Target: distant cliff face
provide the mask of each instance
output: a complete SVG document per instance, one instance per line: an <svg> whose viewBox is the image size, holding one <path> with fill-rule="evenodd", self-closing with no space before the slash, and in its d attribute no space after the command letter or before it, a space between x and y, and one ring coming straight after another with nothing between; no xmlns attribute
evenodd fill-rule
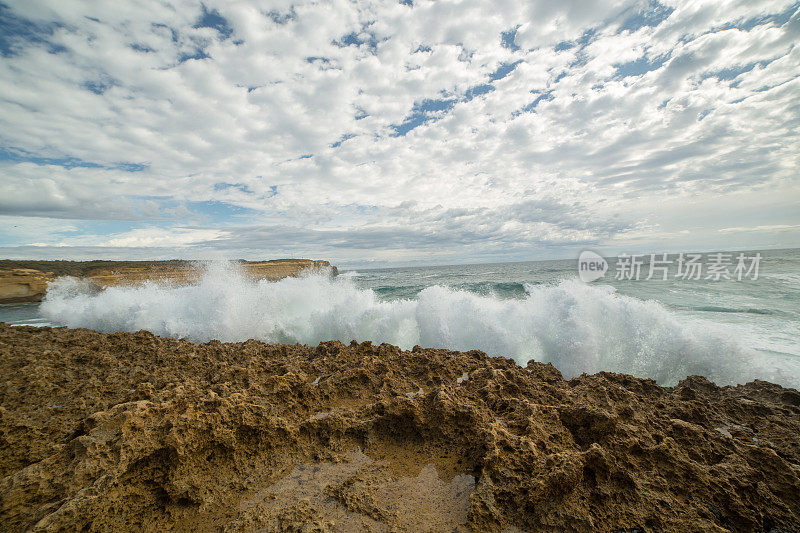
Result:
<svg viewBox="0 0 800 533"><path fill-rule="evenodd" d="M147 261L107 262L97 261L81 263L64 262L60 261L44 262L7 261L0 265L0 303L23 303L40 301L47 291L47 283L62 275L70 275L90 280L100 288L124 285L136 285L149 280L156 281L164 280L176 283L190 283L196 281L201 274L190 261ZM303 259L284 259L241 263L243 270L255 279L275 280L299 275L302 271L329 272L333 275L338 275L338 270L327 261ZM35 268L26 268L29 264Z"/></svg>
<svg viewBox="0 0 800 533"><path fill-rule="evenodd" d="M55 277L52 272L43 272L38 270L25 268L15 268L7 270L0 270L0 303L22 303L40 300L45 294L48 282L53 280Z"/></svg>

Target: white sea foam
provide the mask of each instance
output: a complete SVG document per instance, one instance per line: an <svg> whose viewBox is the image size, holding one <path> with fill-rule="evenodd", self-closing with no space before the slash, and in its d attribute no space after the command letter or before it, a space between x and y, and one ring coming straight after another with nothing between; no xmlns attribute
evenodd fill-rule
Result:
<svg viewBox="0 0 800 533"><path fill-rule="evenodd" d="M426 288L411 300L381 301L373 291L358 288L349 276L310 275L273 282L249 280L230 264L211 264L198 284L178 286L150 282L138 287L114 287L92 294L80 281L62 277L51 284L40 311L53 323L110 332L146 329L160 335L195 340L240 341L253 338L268 342L316 344L326 340L387 342L408 349L415 345L463 350L479 349L493 355L507 355L523 365L532 359L552 363L568 377L605 370L652 378L669 386L688 375L701 374L720 384L741 383L758 378L796 387L800 384L800 365L791 359L769 356L742 346L732 328L708 322L683 320L655 301L644 301L615 293L611 287L587 285L577 281L564 281L555 286L531 285L525 299L502 299L436 286Z"/></svg>

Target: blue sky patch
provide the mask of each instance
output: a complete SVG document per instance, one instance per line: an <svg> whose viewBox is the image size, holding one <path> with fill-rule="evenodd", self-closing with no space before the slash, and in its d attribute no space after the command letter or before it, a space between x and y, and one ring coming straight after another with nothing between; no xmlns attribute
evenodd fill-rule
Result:
<svg viewBox="0 0 800 533"><path fill-rule="evenodd" d="M515 42L516 36L519 26L516 27L502 33L501 34L501 44L503 47L512 51L517 51L521 49Z"/></svg>
<svg viewBox="0 0 800 533"><path fill-rule="evenodd" d="M196 48L193 53L182 53L179 55L178 62L181 63L185 62L189 60L200 60L210 58L211 56L207 54L204 50L200 48Z"/></svg>
<svg viewBox="0 0 800 533"><path fill-rule="evenodd" d="M122 162L110 167L128 172L138 172L143 171L148 168L148 165L139 163Z"/></svg>
<svg viewBox="0 0 800 533"><path fill-rule="evenodd" d="M499 66L489 77L489 81L495 81L503 78L507 76L516 69L516 67L523 61L519 60L511 63L504 63Z"/></svg>
<svg viewBox="0 0 800 533"><path fill-rule="evenodd" d="M133 43L129 45L131 49L132 49L139 52L148 53L154 52L155 50L144 45L137 43Z"/></svg>
<svg viewBox="0 0 800 533"><path fill-rule="evenodd" d="M343 135L339 140L335 142L330 145L331 148L337 148L342 145L342 143L346 141L355 137L357 135L353 134L348 134L350 133Z"/></svg>
<svg viewBox="0 0 800 533"><path fill-rule="evenodd" d="M452 109L459 101L468 102L479 96L486 94L495 90L493 82L506 77L523 61L521 60L510 63L502 63L489 77L488 83L476 85L467 89L462 98L450 97L438 99L427 99L414 105L410 113L402 123L390 125L394 130L393 136L404 136L410 131L424 124L437 120Z"/></svg>
<svg viewBox="0 0 800 533"><path fill-rule="evenodd" d="M49 44L51 54L66 50L63 46L50 44L47 38L52 36L55 29L61 27L59 23L37 24L14 14L6 4L0 2L0 56L8 57L17 53L19 49L29 44Z"/></svg>
<svg viewBox="0 0 800 533"><path fill-rule="evenodd" d="M284 25L291 21L296 19L297 15L294 9L293 5L288 13L284 13L274 10L267 12L266 16L275 23L280 25Z"/></svg>
<svg viewBox="0 0 800 533"><path fill-rule="evenodd" d="M404 136L410 131L425 123L435 119L438 114L448 111L453 108L457 101L455 98L447 98L437 100L427 99L418 104L414 105L409 116L407 116L401 124L391 126L396 132L391 136Z"/></svg>
<svg viewBox="0 0 800 533"><path fill-rule="evenodd" d="M257 213L257 212L251 209L219 201L198 201L186 203L187 207L194 213L207 220L216 223L229 221L232 219L239 218Z"/></svg>
<svg viewBox="0 0 800 533"><path fill-rule="evenodd" d="M779 27L787 23L800 8L800 2L797 2L792 5L782 12L774 14L770 14L743 20L735 23L728 23L712 29L711 32L715 32L735 28L746 31L749 31L758 26L766 24L772 24Z"/></svg>
<svg viewBox="0 0 800 533"><path fill-rule="evenodd" d="M85 161L74 157L63 157L59 158L38 156L30 152L12 148L0 147L0 161L7 161L15 163L28 162L40 165L47 165L60 166L69 169L78 167L85 168L97 168L116 169L131 172L143 171L147 168L146 164L127 162L122 162L111 165L102 165L97 163Z"/></svg>
<svg viewBox="0 0 800 533"><path fill-rule="evenodd" d="M217 191L227 190L231 189L235 189L248 194L252 194L253 192L247 185L240 183L231 183L222 182L214 184L214 190Z"/></svg>
<svg viewBox="0 0 800 533"><path fill-rule="evenodd" d="M141 221L135 221L115 220L111 221L99 220L92 220L90 221L75 221L74 224L78 227L74 230L68 230L58 233L69 234L67 233L104 235L111 236L115 234L124 233L141 227Z"/></svg>
<svg viewBox="0 0 800 533"><path fill-rule="evenodd" d="M221 36L223 40L229 38L233 33L233 29L225 18L221 16L216 9L208 10L206 6L202 4L202 14L198 22L192 27L197 28L208 28L215 29Z"/></svg>
<svg viewBox="0 0 800 533"><path fill-rule="evenodd" d="M641 11L623 21L619 27L619 32L626 31L634 32L644 27L655 27L665 20L674 12L674 8L670 6L666 6L656 1L651 1L647 9Z"/></svg>
<svg viewBox="0 0 800 533"><path fill-rule="evenodd" d="M85 82L83 85L86 89L95 94L100 95L104 94L106 91L115 85L112 80L96 80Z"/></svg>
<svg viewBox="0 0 800 533"><path fill-rule="evenodd" d="M576 59L568 67L573 68L583 66L587 63L588 58L584 50L587 45L591 43L596 33L596 29L590 29L583 32L581 36L575 42L562 42L557 44L554 48L556 52L577 47L578 49L575 53Z"/></svg>
<svg viewBox="0 0 800 533"><path fill-rule="evenodd" d="M703 79L714 77L721 81L726 81L733 80L743 73L749 72L759 65L762 68L773 61L759 61L741 65L724 68L719 70L703 73L702 78ZM734 83L733 86L738 85Z"/></svg>
<svg viewBox="0 0 800 533"><path fill-rule="evenodd" d="M187 216L185 211L189 210L190 215L205 222L223 223L235 219L254 214L254 210L225 202L213 200L205 201L194 201L186 202L167 196L140 195L128 197L132 205L142 216L139 220L143 219L150 220L170 220L177 217L182 218ZM233 188L240 190L246 189L246 192L251 192L248 187L242 184L217 183L214 189L218 191ZM153 214L153 205L157 208L158 214Z"/></svg>
<svg viewBox="0 0 800 533"><path fill-rule="evenodd" d="M550 101L554 99L552 92L554 91L546 91L541 93L530 103L525 106L519 110L513 113L512 116L516 116L524 113L535 112L536 107L543 101Z"/></svg>
<svg viewBox="0 0 800 533"><path fill-rule="evenodd" d="M639 76L651 71L659 69L670 57L671 53L666 53L653 58L649 58L645 55L633 61L625 63L612 65L617 69L615 78L620 79L631 76Z"/></svg>
<svg viewBox="0 0 800 533"><path fill-rule="evenodd" d="M477 96L479 96L495 90L494 86L490 84L482 84L469 88L466 92L464 98L465 101L469 101L473 99Z"/></svg>
<svg viewBox="0 0 800 533"><path fill-rule="evenodd" d="M356 112L354 116L354 120L361 120L369 116L369 114L363 109L359 107L355 107Z"/></svg>
<svg viewBox="0 0 800 533"><path fill-rule="evenodd" d="M377 50L378 41L374 33L368 31L369 24L365 24L360 32L352 32L343 36L338 40L333 41L333 44L340 47L354 46L360 48L365 45L369 51L374 54Z"/></svg>

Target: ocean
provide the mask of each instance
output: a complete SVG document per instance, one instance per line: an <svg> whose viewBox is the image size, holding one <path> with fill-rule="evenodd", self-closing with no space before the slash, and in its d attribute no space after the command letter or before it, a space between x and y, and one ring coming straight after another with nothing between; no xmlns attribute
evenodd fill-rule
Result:
<svg viewBox="0 0 800 533"><path fill-rule="evenodd" d="M416 346L479 351L513 358L523 367L530 360L553 363L566 377L601 371L621 372L654 379L662 385L673 385L688 375L703 375L721 385L761 379L800 388L800 249L743 252L749 268L756 261L759 273L736 271L738 252L721 258L708 253L694 260L704 268L699 279L680 277L678 256L656 257L655 265L668 266L649 277L650 256L643 256L639 280L624 266L636 263L630 259L609 259L606 275L590 283L579 280L577 260L546 261L341 271L338 277L312 275L273 282L249 280L232 263L209 263L197 266L206 270L200 284L188 286L152 283L137 287L118 287L99 292L74 279L62 278L52 284L42 304L0 306L0 321L18 325L50 325L92 328L102 332L149 330L159 335L194 340L242 341L252 338L268 342L316 344L325 340L386 342L408 349Z"/></svg>

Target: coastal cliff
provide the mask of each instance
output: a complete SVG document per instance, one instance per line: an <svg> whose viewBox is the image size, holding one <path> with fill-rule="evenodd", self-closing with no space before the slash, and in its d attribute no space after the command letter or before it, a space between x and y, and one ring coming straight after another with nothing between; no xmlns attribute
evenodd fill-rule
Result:
<svg viewBox="0 0 800 533"><path fill-rule="evenodd" d="M47 289L47 283L60 276L67 275L89 280L99 288L123 285L136 285L148 280L157 281L165 280L176 283L190 283L199 278L201 270L196 267L196 263L188 261L93 261L82 262L62 261L21 261L1 260L0 265L0 303L15 303L36 302L43 298ZM303 259L281 259L266 261L238 261L244 272L256 279L276 280L286 277L296 276L305 270L329 271L334 275L338 274L336 268L327 261Z"/></svg>
<svg viewBox="0 0 800 533"><path fill-rule="evenodd" d="M30 268L13 268L9 269L0 269L0 304L5 303L20 303L31 302L41 300L46 292L48 282L52 281L55 277L52 272L48 272Z"/></svg>
<svg viewBox="0 0 800 533"><path fill-rule="evenodd" d="M84 329L13 327L0 323L0 526L3 531L425 531L643 531L775 532L800 530L800 392L762 381L722 388L696 375L671 388L623 374L602 373L565 380L555 367L533 362L522 368L507 358L438 349L403 350L387 344L324 342L317 346L210 342L202 344L155 336L148 332L104 334Z"/></svg>

